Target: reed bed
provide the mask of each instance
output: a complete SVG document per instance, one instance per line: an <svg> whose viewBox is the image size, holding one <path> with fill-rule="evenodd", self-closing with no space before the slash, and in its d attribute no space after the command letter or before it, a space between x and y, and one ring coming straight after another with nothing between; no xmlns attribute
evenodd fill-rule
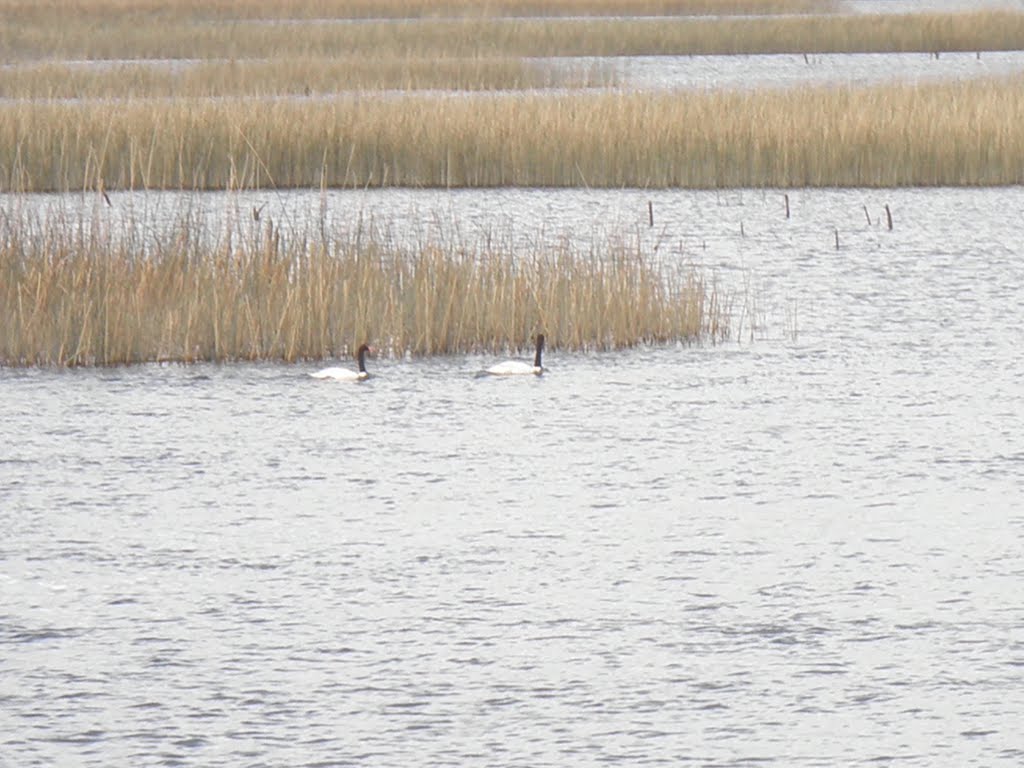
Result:
<svg viewBox="0 0 1024 768"><path fill-rule="evenodd" d="M90 66L49 62L0 70L0 98L19 99L179 98L236 96L327 95L351 90L420 89L493 90L602 87L616 86L618 79L612 66L601 63L560 65L503 57L459 59L445 58L348 56L337 58L316 58L241 60L229 61L96 63Z"/></svg>
<svg viewBox="0 0 1024 768"><path fill-rule="evenodd" d="M23 220L7 218L0 230L0 362L7 366L59 365L66 366L169 362L320 359L349 354L366 339L394 354L426 355L501 350L526 346L542 330L553 348L615 348L643 343L727 338L728 316L714 285L694 269L665 266L626 246L599 253L580 253L564 248L524 255L431 244L405 250L379 237L344 238L328 243L318 237L287 238L271 221L248 237L227 238L215 246L183 219L176 234L142 245L113 235L95 222L29 227Z"/></svg>
<svg viewBox="0 0 1024 768"><path fill-rule="evenodd" d="M168 188L172 189L402 186L423 187L559 186L724 188L743 187L994 185L1024 183L1024 79L1019 77L962 83L841 88L823 87L764 92L530 94L526 95L361 97L331 101L197 100L60 103L11 103L0 106L0 185L8 191L60 191L90 188Z"/></svg>
<svg viewBox="0 0 1024 768"><path fill-rule="evenodd" d="M205 58L234 59L335 56L339 50L354 55L469 58L482 56L531 57L849 52L919 52L1013 50L1024 48L1024 12L987 10L961 13L805 16L650 19L576 18L553 21L544 19L474 19L289 24L245 23L139 23L128 16L103 24L79 24L65 28L42 25L0 25L0 47L12 61L46 58L76 59Z"/></svg>
<svg viewBox="0 0 1024 768"><path fill-rule="evenodd" d="M10 23L38 23L59 24L67 20L110 21L129 15L137 19L184 20L191 22L220 20L415 18L482 16L514 16L657 15L714 15L820 13L833 12L839 8L838 0L288 0L177 0L170 2L163 0L0 0L0 18Z"/></svg>

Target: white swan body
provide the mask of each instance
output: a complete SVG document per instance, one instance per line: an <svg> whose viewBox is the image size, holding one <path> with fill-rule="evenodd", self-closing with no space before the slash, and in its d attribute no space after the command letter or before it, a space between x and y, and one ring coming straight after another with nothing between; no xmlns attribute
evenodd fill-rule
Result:
<svg viewBox="0 0 1024 768"><path fill-rule="evenodd" d="M544 334L538 334L536 341L536 349L534 361L532 365L526 362L510 360L497 364L486 369L484 373L497 376L522 375L541 375L544 371L541 360L544 343Z"/></svg>
<svg viewBox="0 0 1024 768"><path fill-rule="evenodd" d="M337 367L332 367L308 374L312 377L318 379L330 379L338 381L359 381L368 378L369 374L365 372L359 372L348 369Z"/></svg>
<svg viewBox="0 0 1024 768"><path fill-rule="evenodd" d="M357 351L358 367L358 372L347 368L335 367L331 367L309 374L311 377L319 379L330 379L340 381L361 381L369 378L369 374L366 370L365 365L365 357L370 348L367 344L362 344Z"/></svg>

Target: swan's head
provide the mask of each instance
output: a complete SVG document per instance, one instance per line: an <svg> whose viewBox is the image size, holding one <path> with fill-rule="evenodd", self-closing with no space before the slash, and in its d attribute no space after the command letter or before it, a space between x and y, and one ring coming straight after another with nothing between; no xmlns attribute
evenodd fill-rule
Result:
<svg viewBox="0 0 1024 768"><path fill-rule="evenodd" d="M364 378L368 376L365 366L365 358L368 353L372 355L375 351L366 342L360 345L357 351L358 368L360 377Z"/></svg>

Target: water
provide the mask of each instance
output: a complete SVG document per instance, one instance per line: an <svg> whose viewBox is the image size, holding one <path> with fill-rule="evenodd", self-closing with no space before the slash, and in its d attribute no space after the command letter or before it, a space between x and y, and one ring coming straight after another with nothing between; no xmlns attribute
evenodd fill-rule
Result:
<svg viewBox="0 0 1024 768"><path fill-rule="evenodd" d="M845 86L864 86L891 83L919 84L962 81L979 78L1012 76L1024 70L1024 52L989 52L979 53L943 53L936 59L933 55L921 53L895 54L839 54L719 56L666 56L628 57L614 62L624 87L650 89L735 90L828 85ZM576 59L577 64L598 63L608 59Z"/></svg>
<svg viewBox="0 0 1024 768"><path fill-rule="evenodd" d="M338 229L371 210L399 236L438 236L454 226L468 239L515 224L514 243L563 235L598 242L611 230L632 231L648 251L703 266L734 294L740 340L716 346L655 347L601 354L548 350L545 377L503 381L473 377L492 358L372 359L368 383L340 385L307 378L316 365L151 366L75 371L0 369L0 765L586 765L590 764L1016 766L1024 762L1024 611L1017 596L1024 571L1024 360L1020 340L1024 269L1020 254L1024 189L791 191L789 220L780 192L511 191L331 193L327 220ZM266 212L298 225L315 195L270 196ZM210 194L201 203L213 223L234 205Z"/></svg>
<svg viewBox="0 0 1024 768"><path fill-rule="evenodd" d="M1024 4L1024 0L972 0L968 3L963 0L845 0L844 11L856 13L907 13L930 12L959 12L979 10L1020 10Z"/></svg>

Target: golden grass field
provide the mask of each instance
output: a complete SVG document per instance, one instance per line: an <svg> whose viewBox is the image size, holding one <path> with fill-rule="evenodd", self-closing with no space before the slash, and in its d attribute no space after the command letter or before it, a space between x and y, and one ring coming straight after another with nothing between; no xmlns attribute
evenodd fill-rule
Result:
<svg viewBox="0 0 1024 768"><path fill-rule="evenodd" d="M441 354L525 347L536 332L544 332L553 348L588 349L623 347L639 343L723 338L729 333L726 312L715 288L693 269L667 267L633 248L619 247L600 254L575 252L565 248L525 255L428 244L404 250L378 235L329 243L302 237L288 239L270 223L250 235L213 245L184 218L176 227L177 235L163 236L143 248L94 222L44 224L38 229L4 220L0 248L0 365L103 365L163 361L301 360L339 356L367 339L392 354Z"/></svg>
<svg viewBox="0 0 1024 768"><path fill-rule="evenodd" d="M1001 11L872 16L835 14L836 2L713 0L571 0L545 5L546 12L581 14L571 19L493 17L535 12L530 0L501 0L480 5L461 0L328 0L178 0L82 0L69 4L0 0L0 48L15 65L0 68L0 190L55 191L93 187L116 189L399 185L422 186L569 185L686 187L1017 183L1020 179L1020 81L732 93L572 93L577 86L612 86L617 74L606 64L573 65L565 69L523 57L677 52L918 50L937 51L1024 47L1024 13ZM560 88L558 93L468 95L473 91ZM395 20L325 23L322 19L359 17L370 10ZM710 13L725 15L643 19L641 13ZM788 16L743 18L750 10L785 10ZM299 23L257 23L244 20L286 17ZM458 91L460 95L403 93L422 89ZM628 9L630 18L586 17ZM88 66L61 60L84 57Z"/></svg>
<svg viewBox="0 0 1024 768"><path fill-rule="evenodd" d="M268 2L179 3L173 19L148 0L84 0L50 24L31 3L0 0L14 24L1 28L9 55L30 57L0 74L0 189L17 191L107 188L189 188L399 185L424 186L567 185L680 187L1017 183L1020 176L1019 80L985 83L731 93L571 93L575 87L614 85L615 71L601 62L562 68L522 57L684 51L793 50L954 50L1024 46L1024 13L993 11L870 16L816 14L750 19L739 16L650 19L575 18L570 20L469 18L309 24L195 22L197 14L221 18L289 12L299 19L318 14L359 15L360 3L324 0L287 6ZM394 2L392 12L428 14L446 7L438 0ZM553 88L570 92L469 96L469 91ZM190 58L174 65L121 60L141 55ZM419 89L456 90L462 95L378 94L381 89L409 92ZM116 61L86 66L59 61L61 56ZM31 60L40 45L58 60Z"/></svg>
<svg viewBox="0 0 1024 768"><path fill-rule="evenodd" d="M360 55L325 58L244 59L231 61L205 60L169 66L164 63L124 62L87 66L47 61L0 72L0 99L79 99L188 98L234 96L320 96L356 90L387 90L451 89L468 91L561 88L610 87L619 81L613 68L602 63L553 65L511 57L391 57L375 58Z"/></svg>
<svg viewBox="0 0 1024 768"><path fill-rule="evenodd" d="M106 22L127 15L139 20L147 19L201 21L234 19L282 19L415 18L466 16L503 16L668 15L819 13L835 11L839 5L836 0L287 0L153 0L0 0L0 17L10 23L41 23L58 24L69 19Z"/></svg>
<svg viewBox="0 0 1024 768"><path fill-rule="evenodd" d="M722 17L632 18L576 18L555 20L539 18L476 18L373 21L362 23L202 23L121 16L106 22L68 24L32 23L0 25L0 49L8 61L30 61L42 59L239 59L324 58L342 55L469 58L483 56L592 56L845 52L908 52L1018 50L1024 47L1024 12L988 10L978 12L864 15L796 15L767 18Z"/></svg>
<svg viewBox="0 0 1024 768"><path fill-rule="evenodd" d="M0 188L16 191L167 188L184 189L399 186L426 187L557 186L630 187L754 187L960 185L998 185L1024 182L1024 80L1018 78L938 84L730 92L532 94L363 96L329 101L240 99L150 100L63 102L14 102L0 106Z"/></svg>

